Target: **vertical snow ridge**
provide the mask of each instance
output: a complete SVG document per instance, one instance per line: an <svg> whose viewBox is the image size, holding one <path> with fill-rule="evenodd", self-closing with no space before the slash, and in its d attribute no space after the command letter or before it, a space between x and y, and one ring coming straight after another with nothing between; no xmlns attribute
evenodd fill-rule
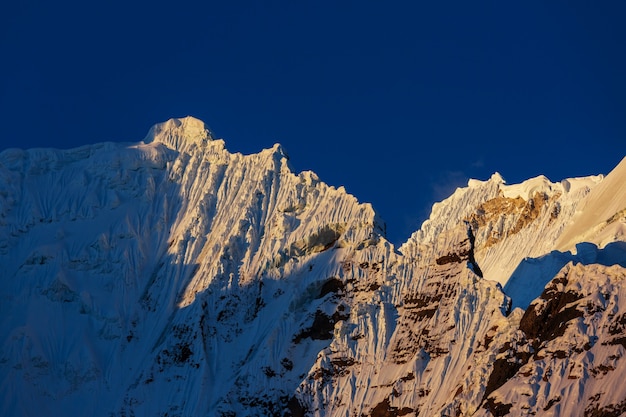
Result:
<svg viewBox="0 0 626 417"><path fill-rule="evenodd" d="M88 392L99 392L98 399L89 404L89 415L142 412L154 414L184 410L193 414L232 410L261 416L281 406L280 398L292 393L317 352L332 338L332 327L344 314L337 308L343 280L342 258L378 241L378 221L370 205L361 204L342 188L329 187L309 171L296 175L289 170L286 153L279 144L253 155L229 154L221 141L210 141L210 134L200 121L176 118L153 128L145 143L96 145L66 152L46 150L4 152L0 173L5 201L0 239L0 259L8 272L0 287L3 303L2 334L9 335L1 344L0 384L11 387L2 401L7 415L45 410L50 414L76 413ZM336 289L320 291L324 282L338 282ZM168 390L172 380L184 381L177 391ZM24 323L15 328L15 317L21 317ZM39 314L55 323L40 322Z"/></svg>

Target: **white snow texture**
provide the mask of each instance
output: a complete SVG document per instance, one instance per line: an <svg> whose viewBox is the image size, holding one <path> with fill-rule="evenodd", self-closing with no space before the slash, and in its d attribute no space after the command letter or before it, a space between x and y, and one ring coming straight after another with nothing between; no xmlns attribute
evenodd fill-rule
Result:
<svg viewBox="0 0 626 417"><path fill-rule="evenodd" d="M0 153L0 414L4 416L363 416L616 415L626 412L626 391L619 378L626 370L626 288L626 158L609 175L567 179L555 184L542 176L509 186L498 173L485 181L473 180L433 207L431 217L398 250L384 238L385 225L369 204L361 204L343 189L326 185L312 172L293 173L280 144L252 155L230 154L199 120L189 117L156 124L141 143L101 143L69 150L12 148Z"/></svg>

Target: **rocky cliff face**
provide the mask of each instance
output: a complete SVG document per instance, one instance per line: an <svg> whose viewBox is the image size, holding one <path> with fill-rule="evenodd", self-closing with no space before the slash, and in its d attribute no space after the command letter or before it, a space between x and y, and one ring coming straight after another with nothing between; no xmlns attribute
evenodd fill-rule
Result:
<svg viewBox="0 0 626 417"><path fill-rule="evenodd" d="M473 181L433 208L431 218L397 251L384 237L384 225L371 208L340 189L325 185L311 172L293 173L279 144L254 155L231 154L197 120L186 117L155 126L143 142L134 144L102 144L70 150L8 150L0 154L0 263L4 268L0 289L0 361L0 409L3 415L238 415L347 416L620 415L626 408L619 382L625 346L622 282L626 273L625 161L608 175L551 182L543 177L508 186L497 173L486 181Z"/></svg>

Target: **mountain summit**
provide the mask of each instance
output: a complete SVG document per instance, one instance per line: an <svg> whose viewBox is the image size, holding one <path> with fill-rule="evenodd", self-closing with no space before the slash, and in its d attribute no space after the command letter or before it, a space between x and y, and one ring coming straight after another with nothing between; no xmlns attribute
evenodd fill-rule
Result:
<svg viewBox="0 0 626 417"><path fill-rule="evenodd" d="M201 146L213 138L209 130L201 120L188 116L188 117L177 119L171 119L163 123L156 124L152 127L144 140L145 143L151 143L155 142L164 144L169 147L176 150L181 151L188 149L191 145Z"/></svg>
<svg viewBox="0 0 626 417"><path fill-rule="evenodd" d="M293 173L279 144L252 155L231 154L200 120L189 117L155 125L143 141L132 144L103 143L69 150L8 150L0 153L0 355L1 415L184 416L618 416L626 412L626 392L619 379L626 370L626 239L626 159L608 175L567 179L555 184L542 176L509 186L498 173L485 181L473 180L433 207L431 217L398 249L385 239L385 225L369 204L361 204L343 189L326 185L312 172Z"/></svg>

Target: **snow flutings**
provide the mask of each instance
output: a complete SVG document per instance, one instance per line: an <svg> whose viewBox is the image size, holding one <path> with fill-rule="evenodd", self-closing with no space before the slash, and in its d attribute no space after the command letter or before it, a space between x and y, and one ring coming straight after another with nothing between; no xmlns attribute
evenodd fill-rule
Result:
<svg viewBox="0 0 626 417"><path fill-rule="evenodd" d="M430 218L397 250L384 238L385 225L369 204L361 204L342 187L326 186L313 172L294 173L280 144L251 155L233 154L198 120L187 116L154 126L142 142L97 144L70 150L7 150L0 154L0 330L0 414L5 415L64 415L357 416L621 415L626 409L621 381L626 335L623 281L626 275L625 208L626 161L606 175L551 182L542 176L509 186L498 173L486 181L472 180L444 201L435 204Z"/></svg>

